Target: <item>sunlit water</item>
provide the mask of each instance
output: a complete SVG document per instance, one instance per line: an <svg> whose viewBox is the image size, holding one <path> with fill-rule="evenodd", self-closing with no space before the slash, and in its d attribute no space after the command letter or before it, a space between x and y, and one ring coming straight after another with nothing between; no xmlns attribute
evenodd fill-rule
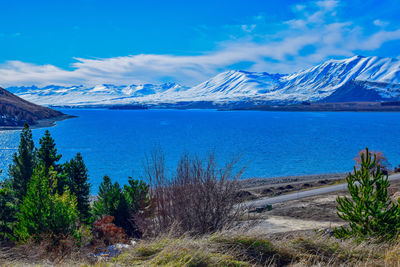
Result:
<svg viewBox="0 0 400 267"><path fill-rule="evenodd" d="M353 159L357 152L367 146L372 149L382 151L393 165L400 164L400 113L312 112L256 112L240 111L222 112L211 110L137 110L133 111L117 110L91 110L67 109L63 113L79 116L59 123L49 129L56 142L58 151L63 155L62 162L69 159L79 152L83 155L89 172L93 193L97 192L98 186L104 174L123 184L130 175L139 178L143 176L143 166L146 153L150 153L156 146L160 146L166 154L166 165L171 174L182 152L196 153L202 155L214 150L218 163L222 164L233 157L241 156L240 165L246 167L243 177L267 177L293 175L344 172L351 170L354 163ZM2 131L0 135L0 167L5 175L19 141L19 131ZM45 129L34 129L33 134L36 146Z"/></svg>

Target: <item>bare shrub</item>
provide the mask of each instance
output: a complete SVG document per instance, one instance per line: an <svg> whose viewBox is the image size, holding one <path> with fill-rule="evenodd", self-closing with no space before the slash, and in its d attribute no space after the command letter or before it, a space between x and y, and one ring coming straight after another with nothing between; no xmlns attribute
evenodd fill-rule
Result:
<svg viewBox="0 0 400 267"><path fill-rule="evenodd" d="M375 167L372 170L371 168L371 172L375 171L376 170L376 166L380 165L380 168L384 175L387 175L391 166L385 155L381 151L377 151L369 150L369 154L370 153L373 155L375 155L376 163ZM365 149L360 151L359 151L357 155L354 159L356 163L356 167L359 168L360 168L361 162L361 155L365 155L367 151Z"/></svg>
<svg viewBox="0 0 400 267"><path fill-rule="evenodd" d="M234 172L237 160L233 160L225 164L224 168L220 169L217 168L214 154L210 154L204 159L186 154L182 156L178 164L175 174L170 177L167 176L165 170L165 159L163 153L158 149L153 152L147 160L146 174L151 186L150 192L154 215L152 223L153 227L153 231L162 232L169 229L175 225L183 232L189 232L193 234L203 234L217 231L229 226L237 220L241 214L241 209L237 202L237 193L239 189L238 179L241 175L244 169Z"/></svg>

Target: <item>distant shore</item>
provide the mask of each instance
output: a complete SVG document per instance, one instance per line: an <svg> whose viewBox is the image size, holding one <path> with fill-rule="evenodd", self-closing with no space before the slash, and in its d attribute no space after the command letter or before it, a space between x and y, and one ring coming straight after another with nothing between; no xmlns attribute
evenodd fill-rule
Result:
<svg viewBox="0 0 400 267"><path fill-rule="evenodd" d="M223 111L277 111L300 112L400 112L400 101L367 102L328 102L324 103L306 102L295 104L284 105L282 104L273 104L265 102L260 102L255 105L251 105L246 102L219 103L215 103L211 101L183 101L175 103L141 104L137 103L114 105L93 105L71 106L66 105L62 106L52 105L48 107L62 109L68 108L77 109L96 109L127 110L154 110L171 109L175 110L208 109Z"/></svg>
<svg viewBox="0 0 400 267"><path fill-rule="evenodd" d="M387 102L350 102L328 103L313 103L305 102L300 104L288 105L263 105L248 107L227 109L227 110L260 111L279 111L302 112L400 112L400 101L389 101Z"/></svg>
<svg viewBox="0 0 400 267"><path fill-rule="evenodd" d="M65 114L59 116L51 118L39 120L34 124L29 126L31 129L35 129L42 128L51 127L56 125L56 122L65 120L67 119L76 118L76 116ZM23 126L0 126L0 131L17 130L19 130L23 128Z"/></svg>

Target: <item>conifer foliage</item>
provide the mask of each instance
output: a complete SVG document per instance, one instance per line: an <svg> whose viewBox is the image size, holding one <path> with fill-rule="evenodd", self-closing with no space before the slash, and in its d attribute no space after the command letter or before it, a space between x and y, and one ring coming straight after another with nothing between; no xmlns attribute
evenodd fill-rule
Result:
<svg viewBox="0 0 400 267"><path fill-rule="evenodd" d="M13 236L13 226L16 221L16 214L18 206L15 203L15 199L11 187L6 185L0 189L0 240L9 239Z"/></svg>
<svg viewBox="0 0 400 267"><path fill-rule="evenodd" d="M349 227L342 227L335 229L335 235L340 238L355 236L360 238L369 237L373 237L387 239L391 239L397 234L400 229L400 202L394 203L389 199L388 190L389 185L388 176L383 175L380 165L377 162L376 156L369 152L368 148L361 155L361 160L359 169L354 168L354 173L349 173L346 179L348 188L351 198L345 197L337 197L337 204L338 216L349 223Z"/></svg>
<svg viewBox="0 0 400 267"><path fill-rule="evenodd" d="M41 146L40 147L38 151L38 158L39 162L43 163L44 167L45 167L45 171L48 171L52 166L54 170L58 171L58 167L57 162L61 159L61 155L57 155L57 149L56 149L54 140L50 135L50 131L46 130L44 135L40 140L39 142Z"/></svg>
<svg viewBox="0 0 400 267"><path fill-rule="evenodd" d="M56 185L56 174L51 167L47 171L44 165L40 164L35 169L34 173L29 183L27 193L21 205L15 232L19 240L26 240L31 237L38 239L43 235L49 234L55 236L61 235L66 236L71 235L75 233L75 223L78 219L78 211L76 207L76 198L66 190L61 196L58 193L52 194L52 190ZM55 181L53 184L49 184L50 181Z"/></svg>
<svg viewBox="0 0 400 267"><path fill-rule="evenodd" d="M90 198L89 200L90 192L90 185L88 181L88 175L86 166L80 153L78 153L75 157L65 164L64 171L66 178L67 183L71 193L75 195L77 199L77 206L79 213L79 217L81 221L86 223L89 222L90 216Z"/></svg>
<svg viewBox="0 0 400 267"><path fill-rule="evenodd" d="M11 185L14 191L17 202L20 202L25 194L26 193L27 185L33 173L33 170L35 166L35 149L34 144L32 138L32 133L28 125L26 123L20 135L20 142L18 152L14 154L12 163L9 168L9 175L11 179Z"/></svg>
<svg viewBox="0 0 400 267"><path fill-rule="evenodd" d="M14 239L22 241L32 238L39 240L43 235L51 236L56 239L77 234L78 222L89 223L91 218L89 200L90 188L87 172L82 156L78 153L75 157L64 165L57 164L61 157L57 152L54 140L48 130L40 140L40 148L36 151L29 126L25 125L21 133L18 151L13 157L13 161L9 168L9 177L0 183L0 241Z"/></svg>
<svg viewBox="0 0 400 267"><path fill-rule="evenodd" d="M123 228L128 235L133 236L140 237L142 233L139 230L135 222L135 217L146 208L143 204L149 204L149 192L148 187L145 183L129 178L129 185L125 185L123 189L119 186L118 182L112 183L110 177L104 176L103 181L99 188L98 199L94 204L94 214L99 218L105 215L109 215L115 218L115 224L118 226Z"/></svg>

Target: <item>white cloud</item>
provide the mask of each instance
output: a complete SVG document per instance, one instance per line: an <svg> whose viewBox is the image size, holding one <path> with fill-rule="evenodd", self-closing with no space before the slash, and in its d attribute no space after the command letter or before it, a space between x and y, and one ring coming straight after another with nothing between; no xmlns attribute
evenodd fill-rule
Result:
<svg viewBox="0 0 400 267"><path fill-rule="evenodd" d="M253 31L255 29L256 25L257 24L253 24L247 25L248 24L244 24L242 25L241 26L242 30L249 33Z"/></svg>
<svg viewBox="0 0 400 267"><path fill-rule="evenodd" d="M388 25L389 23L387 21L383 21L379 19L377 19L373 21L373 24L379 27L384 27Z"/></svg>
<svg viewBox="0 0 400 267"><path fill-rule="evenodd" d="M331 11L337 7L339 2L335 0L326 0L324 1L317 1L316 4L321 7L327 11Z"/></svg>
<svg viewBox="0 0 400 267"><path fill-rule="evenodd" d="M352 56L357 51L372 51L378 48L387 41L400 40L400 29L389 31L381 29L372 33L366 33L364 29L350 21L343 21L336 17L336 12L340 7L338 1L324 1L310 2L306 4L294 6L293 10L296 17L292 20L280 22L277 28L284 29L277 32L263 33L260 29L267 25L265 17L261 15L254 17L251 23L239 25L238 30L242 37L219 43L216 51L209 51L199 55L189 55L185 56L154 54L141 54L110 58L89 59L81 58L75 58L76 62L72 64L73 70L66 70L50 65L38 65L15 61L8 61L0 66L0 85L5 87L14 85L81 84L91 84L108 83L121 84L144 83L159 83L168 80L176 81L186 85L194 85L207 79L221 71L227 70L233 65L243 62L251 63L247 70L286 73L296 71L319 63L327 58ZM312 48L309 52L305 52L303 48ZM243 32L247 33L243 38Z"/></svg>

